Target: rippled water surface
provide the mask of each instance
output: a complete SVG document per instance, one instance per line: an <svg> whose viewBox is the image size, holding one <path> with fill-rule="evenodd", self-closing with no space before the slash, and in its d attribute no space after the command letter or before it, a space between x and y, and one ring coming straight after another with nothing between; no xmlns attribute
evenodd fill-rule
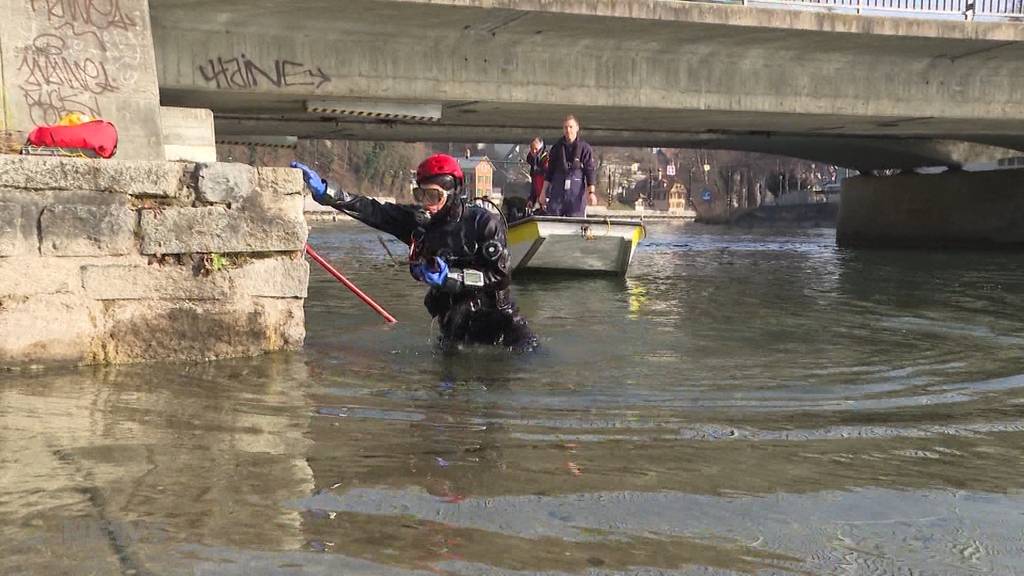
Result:
<svg viewBox="0 0 1024 576"><path fill-rule="evenodd" d="M541 352L525 356L474 348L446 358L433 352L434 329L421 306L423 290L391 262L375 232L350 222L315 227L310 242L401 320L389 327L323 272L314 269L307 308L308 343L304 352L198 365L174 364L0 375L0 574L1024 574L1024 270L1017 254L946 252L849 252L835 249L833 230L748 232L679 224L653 225L626 279L517 278L513 293L543 342Z"/></svg>

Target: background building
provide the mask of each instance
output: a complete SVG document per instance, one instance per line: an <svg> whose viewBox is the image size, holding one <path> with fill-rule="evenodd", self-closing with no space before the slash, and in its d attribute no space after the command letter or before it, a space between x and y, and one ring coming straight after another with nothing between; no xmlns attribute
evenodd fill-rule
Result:
<svg viewBox="0 0 1024 576"><path fill-rule="evenodd" d="M466 192L470 198L486 197L491 198L493 190L493 179L494 167L490 160L485 156L478 157L459 158L460 166L464 174L464 184Z"/></svg>

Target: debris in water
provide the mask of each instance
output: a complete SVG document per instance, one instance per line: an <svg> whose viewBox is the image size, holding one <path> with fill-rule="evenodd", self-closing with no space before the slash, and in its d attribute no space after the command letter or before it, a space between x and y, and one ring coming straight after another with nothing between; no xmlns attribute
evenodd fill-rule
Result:
<svg viewBox="0 0 1024 576"><path fill-rule="evenodd" d="M320 407L315 410L316 415L338 417L348 417L348 408Z"/></svg>
<svg viewBox="0 0 1024 576"><path fill-rule="evenodd" d="M325 552L334 547L336 543L318 540L314 540L309 542L310 549L317 552Z"/></svg>

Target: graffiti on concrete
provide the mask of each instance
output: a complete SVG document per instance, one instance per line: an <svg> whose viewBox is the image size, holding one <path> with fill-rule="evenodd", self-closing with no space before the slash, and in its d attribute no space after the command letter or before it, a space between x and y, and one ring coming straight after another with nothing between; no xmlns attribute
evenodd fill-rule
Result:
<svg viewBox="0 0 1024 576"><path fill-rule="evenodd" d="M53 124L67 113L78 112L95 117L102 117L98 97L106 94L118 92L118 88L112 81L104 62L67 52L65 39L55 34L38 34L30 45L21 48L18 70L20 78L19 87L23 92L33 124Z"/></svg>
<svg viewBox="0 0 1024 576"><path fill-rule="evenodd" d="M139 27L138 23L122 9L121 0L29 0L33 13L44 14L55 31L68 31L74 36L90 36L95 38L101 50L108 51L108 45L102 35L103 31L113 30L129 31Z"/></svg>
<svg viewBox="0 0 1024 576"><path fill-rule="evenodd" d="M24 0L22 5L34 23L30 42L14 48L17 65L17 79L10 87L22 96L29 118L33 124L53 124L69 113L77 112L94 117L103 117L101 103L110 104L112 96L131 89L139 76L145 42L144 2L137 0Z"/></svg>
<svg viewBox="0 0 1024 576"><path fill-rule="evenodd" d="M263 86L281 88L299 86L312 86L315 90L332 80L320 67L313 68L302 63L281 59L274 60L271 66L261 66L244 54L228 59L219 56L208 60L206 64L199 64L198 70L206 82L216 84L217 89L251 89Z"/></svg>

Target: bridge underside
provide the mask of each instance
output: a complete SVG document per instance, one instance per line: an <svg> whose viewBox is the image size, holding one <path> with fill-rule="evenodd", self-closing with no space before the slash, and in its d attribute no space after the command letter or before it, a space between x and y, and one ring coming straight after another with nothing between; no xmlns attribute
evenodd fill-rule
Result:
<svg viewBox="0 0 1024 576"><path fill-rule="evenodd" d="M150 0L162 103L213 109L219 137L245 135L422 141L522 141L536 135L556 137L564 114L580 116L586 137L595 144L724 148L783 154L863 169L958 165L1020 154L1024 141L1024 31L1014 25L911 21L679 2L546 2L542 0L302 0L291 2L224 0L214 3L185 0ZM434 121L365 117L323 110L358 108L361 102L369 109L381 103L412 111L425 104L441 113Z"/></svg>
<svg viewBox="0 0 1024 576"><path fill-rule="evenodd" d="M796 157L864 170L883 168L912 168L926 166L956 166L976 162L988 162L1022 153L1011 149L953 139L905 137L868 137L852 135L824 135L771 131L701 129L710 119L689 123L680 115L638 110L631 114L623 110L605 110L583 107L548 106L536 108L474 102L444 106L443 121L435 123L414 123L399 121L351 119L303 114L255 114L235 111L219 113L216 119L217 135L223 140L250 135L293 136L308 138L426 142L526 142L538 135L550 143L559 137L562 118L570 111L582 120L584 137L593 144L614 146L705 148L751 151Z"/></svg>

